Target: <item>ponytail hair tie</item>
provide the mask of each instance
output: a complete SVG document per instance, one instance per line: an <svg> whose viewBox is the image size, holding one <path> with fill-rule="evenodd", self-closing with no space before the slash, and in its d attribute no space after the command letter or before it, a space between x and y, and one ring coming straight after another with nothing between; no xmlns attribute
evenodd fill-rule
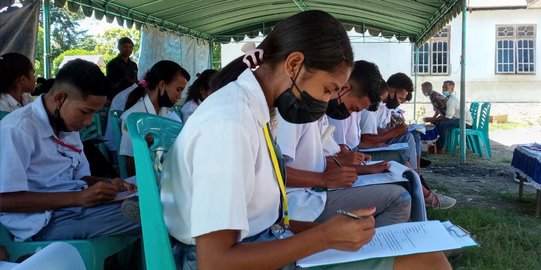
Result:
<svg viewBox="0 0 541 270"><path fill-rule="evenodd" d="M254 42L249 42L245 44L244 44L241 50L245 53L244 58L243 56L243 61L247 66L249 68L253 69L259 66L263 63L263 57L264 51L261 49L257 49Z"/></svg>
<svg viewBox="0 0 541 270"><path fill-rule="evenodd" d="M148 88L148 82L145 80L141 80L139 81L139 85L140 85L145 89L147 90Z"/></svg>

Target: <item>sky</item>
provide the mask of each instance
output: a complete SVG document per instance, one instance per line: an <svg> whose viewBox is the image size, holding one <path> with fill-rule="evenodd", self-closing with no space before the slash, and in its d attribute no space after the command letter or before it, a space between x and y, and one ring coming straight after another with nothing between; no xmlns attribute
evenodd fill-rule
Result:
<svg viewBox="0 0 541 270"><path fill-rule="evenodd" d="M116 22L116 20L111 23L107 23L105 16L101 21L96 19L92 16L93 17L86 17L82 20L80 21L80 25L81 29L89 31L87 33L90 35L96 36L101 33L108 29L117 28L121 28Z"/></svg>

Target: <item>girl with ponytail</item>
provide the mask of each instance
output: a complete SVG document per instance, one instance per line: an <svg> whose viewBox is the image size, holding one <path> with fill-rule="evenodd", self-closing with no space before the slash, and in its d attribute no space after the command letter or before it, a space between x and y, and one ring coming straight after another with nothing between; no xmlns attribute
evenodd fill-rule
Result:
<svg viewBox="0 0 541 270"><path fill-rule="evenodd" d="M180 121L180 119L170 108L175 105L190 78L190 76L187 71L175 62L167 60L162 60L157 63L146 73L145 78L129 95L126 102L125 111L120 118L122 124L130 114L134 112L141 112L168 117ZM133 150L130 137L124 124L123 124L121 142L119 151L119 155L126 156L126 168L129 176L135 175L133 155Z"/></svg>
<svg viewBox="0 0 541 270"><path fill-rule="evenodd" d="M10 112L14 110L22 107L33 101L31 93L35 90L36 81L34 68L30 60L24 55L17 53L8 53L0 56L0 111Z"/></svg>

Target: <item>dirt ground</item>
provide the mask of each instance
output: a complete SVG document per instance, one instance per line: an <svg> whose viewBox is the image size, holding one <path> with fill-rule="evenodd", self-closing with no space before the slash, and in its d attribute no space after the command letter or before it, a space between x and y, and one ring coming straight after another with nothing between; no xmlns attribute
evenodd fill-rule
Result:
<svg viewBox="0 0 541 270"><path fill-rule="evenodd" d="M432 166L421 171L433 189L439 189L441 193L457 198L457 205L514 210L534 215L535 211L535 199L536 190L529 186L524 186L524 200L518 200L518 193L519 185L514 179L514 174L511 170L511 163L513 151L517 144L535 142L541 142L541 128L537 126L533 128L498 131L490 133L491 140L492 160L483 159L468 152L466 159L467 164L459 164L457 154L453 157L447 154L431 154L425 157L432 161Z"/></svg>

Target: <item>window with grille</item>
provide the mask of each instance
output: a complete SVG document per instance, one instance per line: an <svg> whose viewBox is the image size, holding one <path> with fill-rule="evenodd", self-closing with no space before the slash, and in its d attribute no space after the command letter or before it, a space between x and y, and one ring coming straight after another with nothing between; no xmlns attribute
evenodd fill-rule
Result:
<svg viewBox="0 0 541 270"><path fill-rule="evenodd" d="M418 48L418 53L414 60L415 69L418 74L437 75L449 75L449 51L450 32L449 27L446 27Z"/></svg>
<svg viewBox="0 0 541 270"><path fill-rule="evenodd" d="M496 74L535 74L535 39L536 25L496 25Z"/></svg>

